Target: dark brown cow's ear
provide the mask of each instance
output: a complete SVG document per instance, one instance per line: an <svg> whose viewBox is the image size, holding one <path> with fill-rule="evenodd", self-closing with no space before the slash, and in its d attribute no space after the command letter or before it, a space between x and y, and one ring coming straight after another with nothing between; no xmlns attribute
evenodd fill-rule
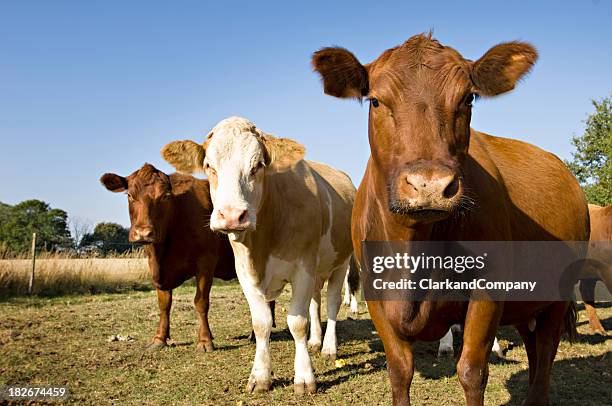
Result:
<svg viewBox="0 0 612 406"><path fill-rule="evenodd" d="M187 139L186 141L175 141L168 144L162 148L161 153L164 159L178 171L190 174L199 171L203 171L203 162L205 154L205 150L203 146Z"/></svg>
<svg viewBox="0 0 612 406"><path fill-rule="evenodd" d="M355 98L360 99L368 94L369 90L368 77L368 73L366 69L351 52L343 48L323 48L313 54L312 61L313 68L321 75L325 93L329 95L341 98Z"/></svg>
<svg viewBox="0 0 612 406"><path fill-rule="evenodd" d="M538 57L536 49L530 44L522 42L509 42L496 45L484 54L480 59L473 63L471 76L477 93L483 96L494 96L512 90L518 81L528 73L535 63Z"/></svg>
<svg viewBox="0 0 612 406"><path fill-rule="evenodd" d="M128 189L127 179L123 177L113 173L106 173L100 178L100 182L110 191L115 192L122 192Z"/></svg>

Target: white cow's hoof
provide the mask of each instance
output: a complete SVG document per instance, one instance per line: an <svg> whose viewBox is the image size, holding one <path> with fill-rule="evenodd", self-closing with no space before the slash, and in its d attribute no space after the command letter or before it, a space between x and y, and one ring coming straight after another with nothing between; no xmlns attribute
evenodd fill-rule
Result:
<svg viewBox="0 0 612 406"><path fill-rule="evenodd" d="M246 389L247 393L264 393L269 391L271 386L271 379L258 379L251 375L247 384Z"/></svg>
<svg viewBox="0 0 612 406"><path fill-rule="evenodd" d="M319 353L321 350L321 342L313 342L309 341L308 344L308 350L314 353Z"/></svg>
<svg viewBox="0 0 612 406"><path fill-rule="evenodd" d="M316 382L312 381L314 382L306 383L307 382L294 383L294 393L298 395L301 395L308 394L308 395L316 393Z"/></svg>
<svg viewBox="0 0 612 406"><path fill-rule="evenodd" d="M325 359L325 360L329 360L331 362L335 362L335 361L337 357L337 353L330 350L325 350L324 348L321 353L321 357Z"/></svg>

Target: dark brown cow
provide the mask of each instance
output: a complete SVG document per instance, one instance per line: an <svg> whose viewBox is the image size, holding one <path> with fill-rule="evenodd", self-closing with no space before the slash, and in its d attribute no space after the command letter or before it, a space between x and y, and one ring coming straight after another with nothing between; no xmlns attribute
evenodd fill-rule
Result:
<svg viewBox="0 0 612 406"><path fill-rule="evenodd" d="M172 301L172 290L195 275L197 288L194 303L200 321L197 349L208 352L213 350L213 340L208 321L209 296L213 280L213 276L224 280L235 279L234 256L227 237L211 232L207 223L213 208L210 198L208 181L180 174L167 175L150 164L146 164L126 178L109 172L101 177L101 183L111 192L120 192L127 191L131 224L129 239L132 242L145 244L152 281L157 290L160 318L158 329L148 348L157 349L166 346L166 342L170 337L170 313Z"/></svg>
<svg viewBox="0 0 612 406"><path fill-rule="evenodd" d="M322 76L325 92L336 97L370 99L369 136L371 156L357 194L353 211L352 234L356 257L362 261L361 242L402 240L485 241L587 240L589 233L587 204L577 181L557 157L527 143L483 134L470 128L472 105L475 96L493 96L512 90L519 79L527 73L537 58L536 50L528 43L514 42L497 45L476 61L466 60L456 51L425 35L416 35L398 47L387 50L375 61L364 66L347 49L326 47L313 55L313 66ZM529 359L529 389L526 404L548 404L550 372L563 327L576 327L569 302L498 302L473 300L469 302L401 301L368 301L368 309L384 345L395 406L410 404L409 389L414 372L412 342L419 340L439 340L452 324L465 321L463 348L456 367L468 405L483 405L488 373L487 362L498 324L514 324L523 338Z"/></svg>
<svg viewBox="0 0 612 406"><path fill-rule="evenodd" d="M580 284L580 289L584 302L592 332L605 335L606 332L598 317L594 306L595 286L596 282L600 280L605 284L609 292L612 293L612 266L610 266L612 259L612 254L608 248L592 243L590 256L598 261L591 263L582 272ZM599 241L612 241L612 206L603 207L589 204L591 233L590 240L594 242Z"/></svg>

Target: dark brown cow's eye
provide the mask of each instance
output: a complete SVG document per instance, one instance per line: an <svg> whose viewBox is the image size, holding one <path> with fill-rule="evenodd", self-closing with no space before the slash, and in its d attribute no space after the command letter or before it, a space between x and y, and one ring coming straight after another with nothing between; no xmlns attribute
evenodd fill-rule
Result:
<svg viewBox="0 0 612 406"><path fill-rule="evenodd" d="M379 103L378 99L376 98L370 98L371 105L375 108L378 108L380 104Z"/></svg>

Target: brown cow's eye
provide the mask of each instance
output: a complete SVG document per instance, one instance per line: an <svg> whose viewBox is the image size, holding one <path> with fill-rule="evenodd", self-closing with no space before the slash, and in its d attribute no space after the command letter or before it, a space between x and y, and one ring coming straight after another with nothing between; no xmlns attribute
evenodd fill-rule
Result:
<svg viewBox="0 0 612 406"><path fill-rule="evenodd" d="M465 100L465 104L470 107L472 107L475 97L476 96L472 93L471 93L469 94L468 94Z"/></svg>
<svg viewBox="0 0 612 406"><path fill-rule="evenodd" d="M371 104L374 108L378 108L380 104L379 103L378 99L376 98L370 98L370 102Z"/></svg>

